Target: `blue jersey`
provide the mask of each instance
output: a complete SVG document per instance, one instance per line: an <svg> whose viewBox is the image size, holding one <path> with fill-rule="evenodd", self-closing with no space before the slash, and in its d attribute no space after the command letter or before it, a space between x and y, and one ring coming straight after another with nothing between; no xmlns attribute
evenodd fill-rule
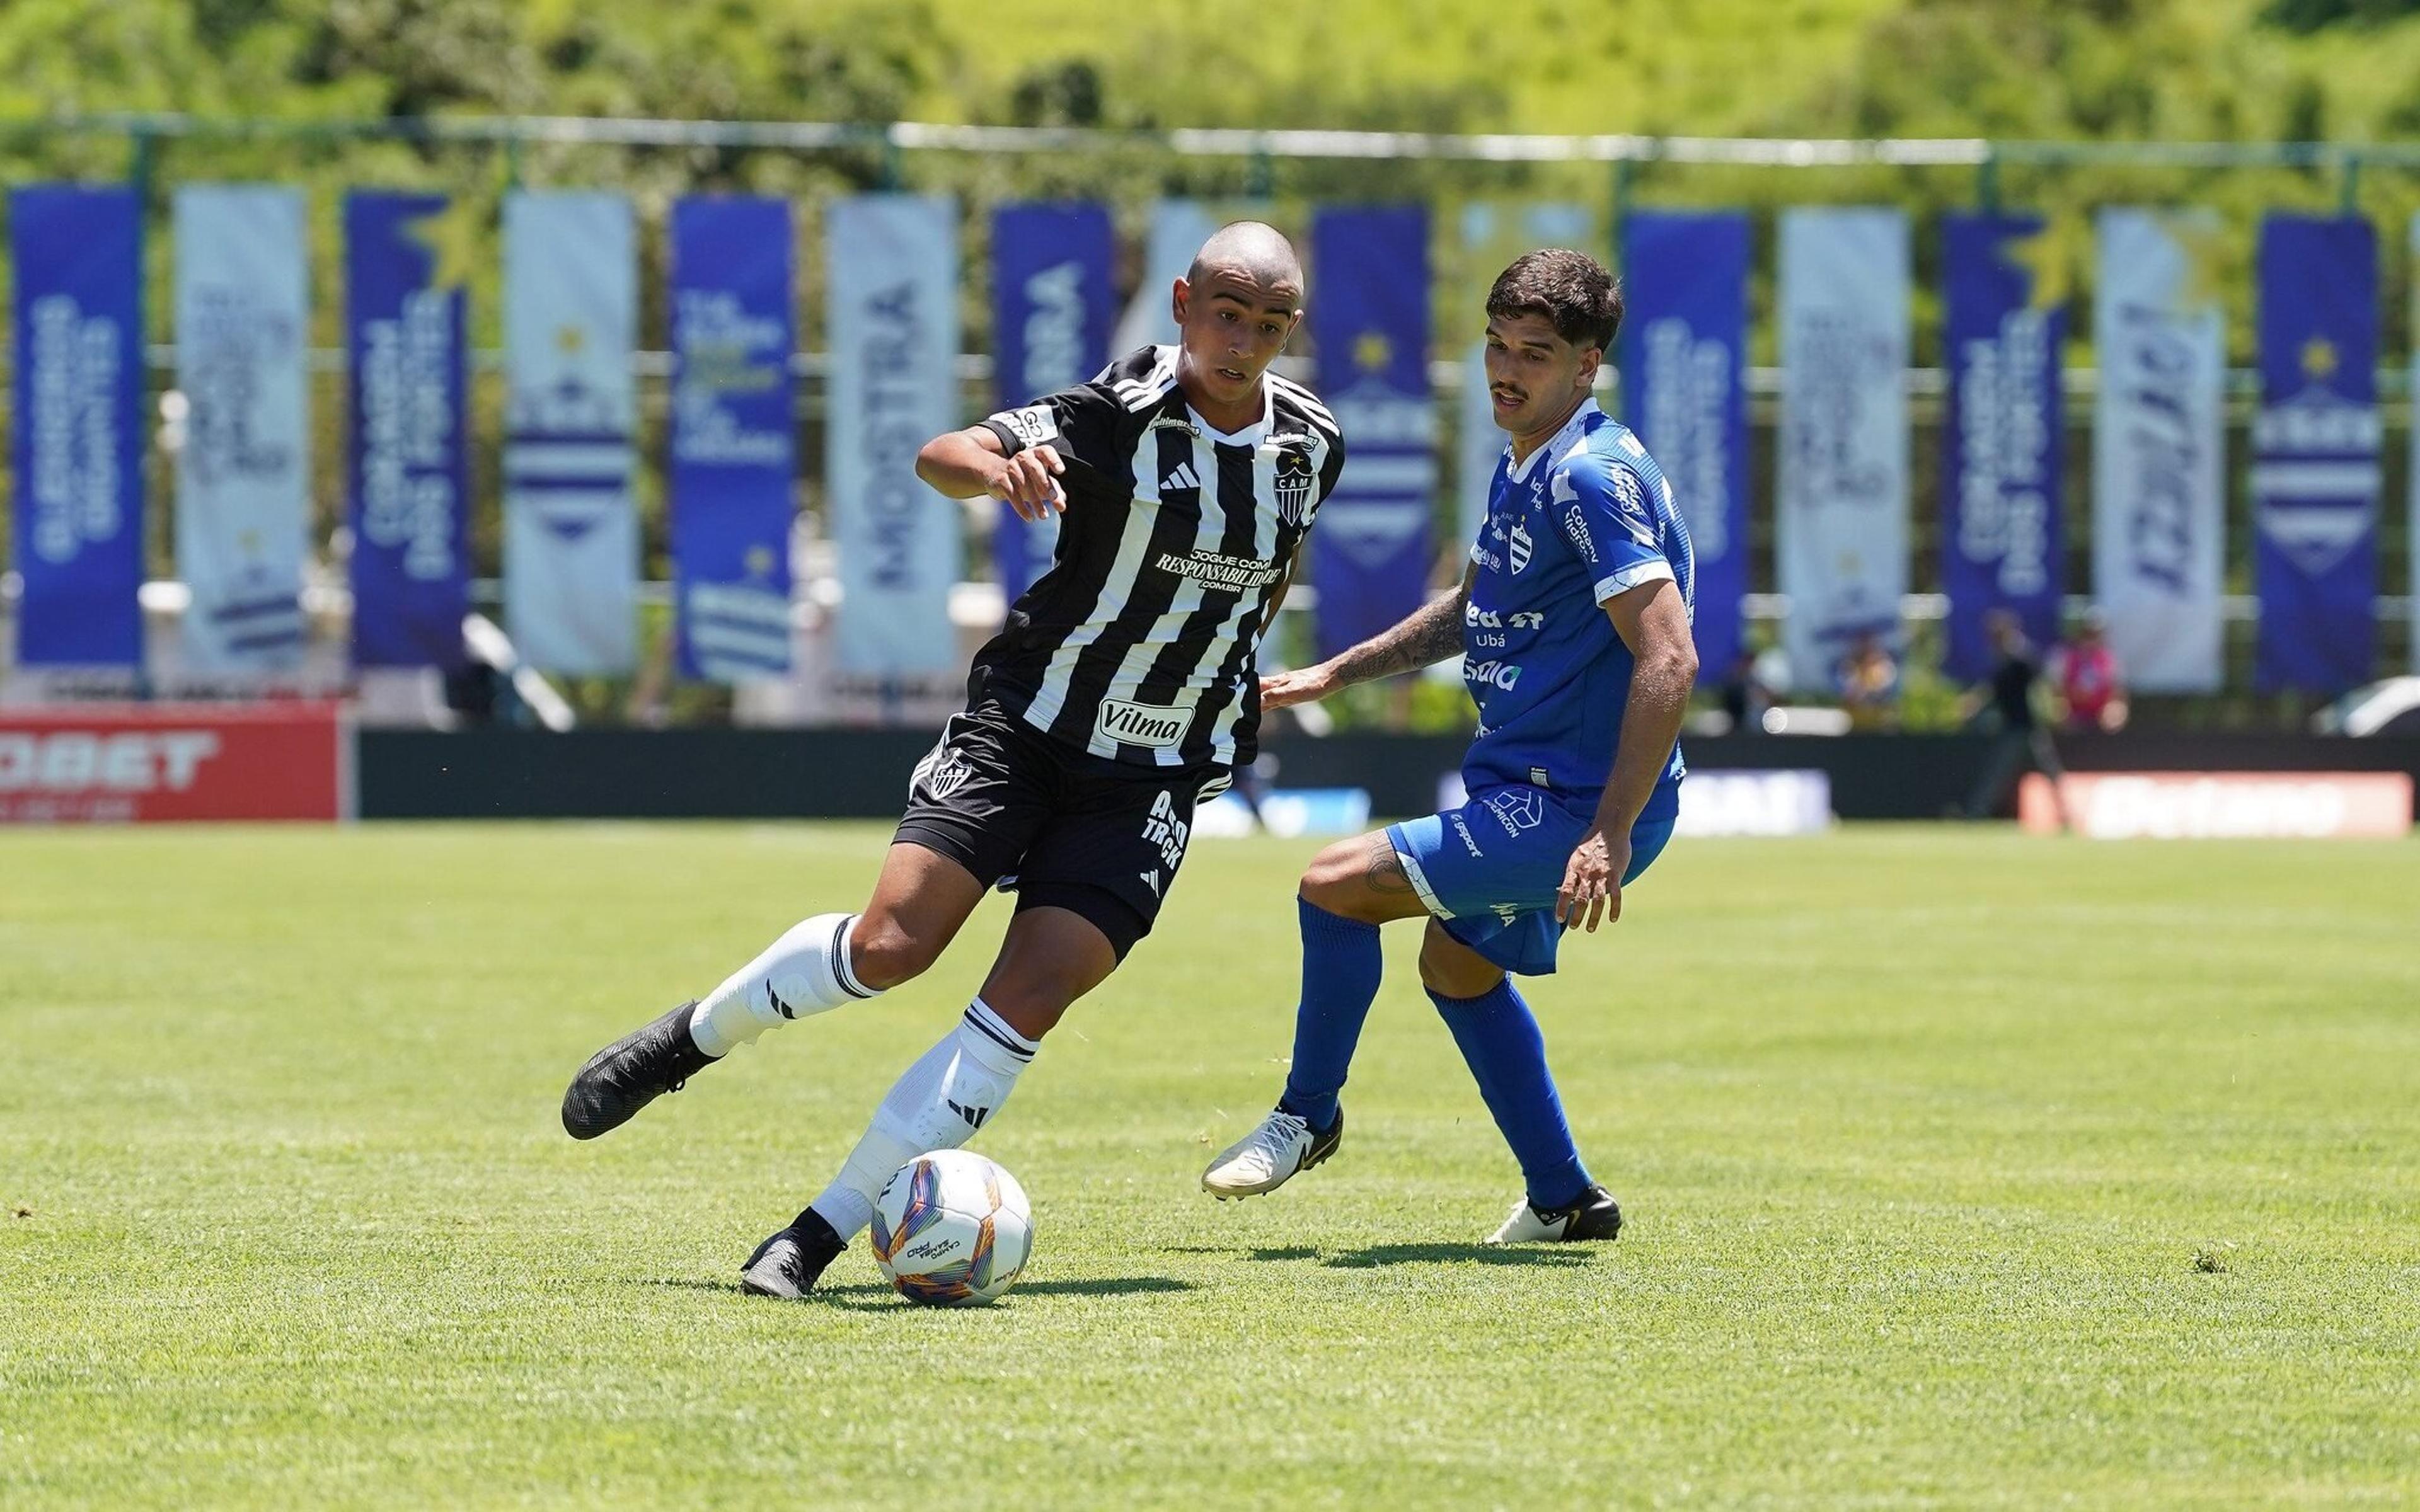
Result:
<svg viewBox="0 0 2420 1512"><path fill-rule="evenodd" d="M1664 475L1633 433L1588 400L1555 437L1515 467L1508 449L1492 480L1487 519L1470 555L1476 569L1466 611L1464 675L1481 721L1464 764L1468 787L1519 782L1563 792L1591 802L1601 794L1611 768L1634 670L1634 656L1601 607L1622 592L1661 579L1672 579L1694 612L1694 563L1689 540ZM1647 812L1674 802L1684 766L1676 747Z"/></svg>

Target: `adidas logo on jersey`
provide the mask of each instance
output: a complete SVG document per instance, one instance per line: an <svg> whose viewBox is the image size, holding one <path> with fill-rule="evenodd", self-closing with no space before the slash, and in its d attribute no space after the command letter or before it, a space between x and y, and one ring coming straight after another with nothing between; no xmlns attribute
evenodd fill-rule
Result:
<svg viewBox="0 0 2420 1512"><path fill-rule="evenodd" d="M1163 494L1173 490L1199 489L1201 486L1199 476L1189 461L1180 461L1177 466L1161 478L1159 487Z"/></svg>

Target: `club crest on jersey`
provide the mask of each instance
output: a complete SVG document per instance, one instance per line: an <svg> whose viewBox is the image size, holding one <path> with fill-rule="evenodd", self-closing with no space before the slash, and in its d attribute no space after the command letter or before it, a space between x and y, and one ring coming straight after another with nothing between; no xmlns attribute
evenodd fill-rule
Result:
<svg viewBox="0 0 2420 1512"><path fill-rule="evenodd" d="M1317 481L1317 473L1308 451L1300 447L1289 446L1279 450L1274 466L1276 501L1281 520L1289 526L1301 526L1309 516L1311 496Z"/></svg>
<svg viewBox="0 0 2420 1512"><path fill-rule="evenodd" d="M1523 522L1515 519L1511 528L1508 548L1508 554L1512 572L1516 575L1525 570L1532 556L1532 540Z"/></svg>

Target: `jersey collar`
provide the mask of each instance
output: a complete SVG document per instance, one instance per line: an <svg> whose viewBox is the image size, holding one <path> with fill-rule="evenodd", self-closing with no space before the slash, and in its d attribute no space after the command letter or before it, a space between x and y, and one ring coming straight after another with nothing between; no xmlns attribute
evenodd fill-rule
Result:
<svg viewBox="0 0 2420 1512"><path fill-rule="evenodd" d="M1586 428L1588 420L1602 412L1592 395L1585 398L1557 434L1520 462L1508 467L1508 482L1527 482L1544 457L1560 455ZM1509 461L1511 451L1509 442L1504 452Z"/></svg>

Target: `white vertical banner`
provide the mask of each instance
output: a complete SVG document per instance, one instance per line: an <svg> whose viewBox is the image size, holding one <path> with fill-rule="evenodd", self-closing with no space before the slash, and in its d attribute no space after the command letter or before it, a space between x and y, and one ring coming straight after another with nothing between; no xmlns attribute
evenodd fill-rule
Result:
<svg viewBox="0 0 2420 1512"><path fill-rule="evenodd" d="M1783 397L1777 475L1776 535L1779 587L1789 599L1785 643L1798 687L1829 687L1840 658L1869 632L1896 644L1910 568L1909 432L1905 389L1910 317L1909 233L1903 213L1886 208L1808 208L1784 211L1780 227L1779 301Z"/></svg>
<svg viewBox="0 0 2420 1512"><path fill-rule="evenodd" d="M927 486L915 473L915 455L928 438L962 424L954 363L959 340L955 202L947 195L872 194L835 200L828 216L830 375L826 475L843 601L837 625L838 665L845 676L892 679L955 672L960 665L949 612L949 593L963 565L965 529L961 506Z"/></svg>
<svg viewBox="0 0 2420 1512"><path fill-rule="evenodd" d="M2093 459L2095 594L2108 620L2110 643L2128 685L2145 692L2202 692L2222 686L2225 332L2212 272L2219 222L2211 212L2109 208L2100 214L2094 337L2100 364Z"/></svg>
<svg viewBox="0 0 2420 1512"><path fill-rule="evenodd" d="M630 364L638 326L635 228L630 204L619 194L517 191L504 206L504 361L507 390L504 476L504 589L509 630L523 659L540 670L583 675L625 672L636 665L636 595L639 541L632 486L635 389Z"/></svg>
<svg viewBox="0 0 2420 1512"><path fill-rule="evenodd" d="M261 185L195 185L176 193L174 303L178 391L187 404L176 450L176 551L178 572L193 594L181 634L185 661L195 671L272 672L299 668L306 643L301 593L309 526L307 347L309 316L303 200L300 191Z"/></svg>
<svg viewBox="0 0 2420 1512"><path fill-rule="evenodd" d="M1173 343L1178 335L1171 311L1171 290L1174 280L1187 275L1195 254L1219 224L1209 204L1192 199L1159 199L1150 207L1141 275L1132 298L1117 321L1110 346L1111 361L1143 345Z"/></svg>
<svg viewBox="0 0 2420 1512"><path fill-rule="evenodd" d="M1595 245L1592 211L1581 205L1542 202L1517 208L1483 200L1466 204L1462 219L1463 282L1467 306L1454 329L1483 328L1485 298L1495 280L1513 258L1529 251L1552 247L1590 251ZM1496 424L1484 367L1484 338L1473 339L1466 354L1456 424L1454 519L1459 541L1474 542L1486 516L1489 487L1509 439ZM1614 365L1608 352L1605 368Z"/></svg>

